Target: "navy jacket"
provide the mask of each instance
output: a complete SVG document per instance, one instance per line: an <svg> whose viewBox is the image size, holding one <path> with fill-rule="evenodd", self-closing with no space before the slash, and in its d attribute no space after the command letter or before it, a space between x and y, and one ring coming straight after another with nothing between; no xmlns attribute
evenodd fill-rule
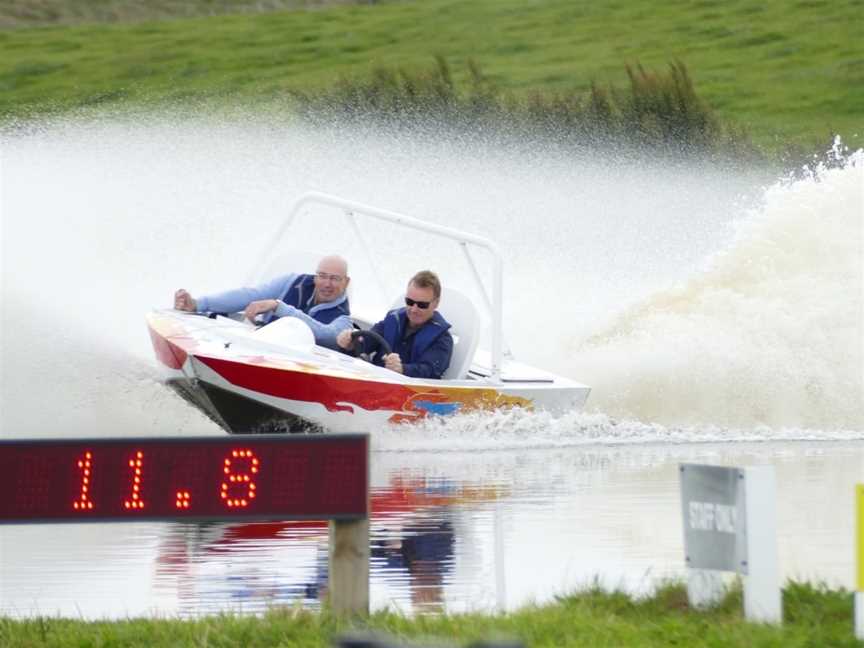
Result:
<svg viewBox="0 0 864 648"><path fill-rule="evenodd" d="M385 319L373 325L372 330L380 334L390 345L393 351L399 355L402 362L404 375L411 377L440 379L449 366L453 349L453 340L449 330L451 326L437 310L431 319L413 335L405 336L408 326L406 309L403 307L389 312ZM383 354L378 353L374 359L375 365L384 366ZM366 337L366 344L374 344Z"/></svg>
<svg viewBox="0 0 864 648"><path fill-rule="evenodd" d="M350 316L350 309L347 294L331 302L327 302L316 305L314 303L314 275L304 274L298 276L288 284L283 295L280 300L286 305L295 307L323 324L328 324L341 315ZM284 316L278 307L274 315L278 317Z"/></svg>

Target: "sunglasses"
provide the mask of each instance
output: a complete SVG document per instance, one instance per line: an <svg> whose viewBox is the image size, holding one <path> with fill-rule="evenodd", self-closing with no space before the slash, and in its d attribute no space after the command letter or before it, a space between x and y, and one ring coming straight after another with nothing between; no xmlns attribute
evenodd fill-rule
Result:
<svg viewBox="0 0 864 648"><path fill-rule="evenodd" d="M412 299L408 297L405 297L405 302L406 306L410 307L415 305L420 309L426 309L430 307L431 301L417 301Z"/></svg>

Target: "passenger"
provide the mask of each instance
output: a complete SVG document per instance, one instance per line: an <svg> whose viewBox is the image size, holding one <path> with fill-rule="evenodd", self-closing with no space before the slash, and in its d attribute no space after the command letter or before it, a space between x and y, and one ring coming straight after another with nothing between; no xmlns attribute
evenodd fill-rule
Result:
<svg viewBox="0 0 864 648"><path fill-rule="evenodd" d="M391 310L383 320L375 324L372 329L387 341L393 352L383 357L378 353L374 359L374 363L410 377L440 379L449 366L453 349L453 339L448 330L451 326L436 309L439 303L441 292L441 284L436 274L430 271L422 271L413 276L407 287L404 307ZM337 344L344 349L352 349L351 330L338 333ZM363 339L363 353L375 352L375 342L368 337Z"/></svg>
<svg viewBox="0 0 864 648"><path fill-rule="evenodd" d="M182 311L199 312L231 313L244 311L245 317L251 320L260 315L265 323L281 317L295 317L305 322L312 330L317 344L338 350L336 339L340 332L349 331L352 327L348 298L346 292L350 279L347 273L347 262L342 257L334 255L325 257L318 264L316 274L293 274L284 275L258 286L241 288L194 299L184 288L175 292L174 308Z"/></svg>

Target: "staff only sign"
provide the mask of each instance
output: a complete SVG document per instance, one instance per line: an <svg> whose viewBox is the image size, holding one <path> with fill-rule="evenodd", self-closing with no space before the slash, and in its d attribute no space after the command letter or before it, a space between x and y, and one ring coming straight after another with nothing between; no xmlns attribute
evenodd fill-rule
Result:
<svg viewBox="0 0 864 648"><path fill-rule="evenodd" d="M746 538L746 510L744 472L731 467L688 465L680 466L684 530L685 558L688 567L741 573L748 574Z"/></svg>
<svg viewBox="0 0 864 648"><path fill-rule="evenodd" d="M773 467L759 466L742 468L688 464L680 464L681 502L683 516L685 561L688 568L688 598L695 607L715 602L725 592L719 572L734 572L744 576L744 605L746 619L780 624L782 614L779 584L779 569L776 545L776 490Z"/></svg>

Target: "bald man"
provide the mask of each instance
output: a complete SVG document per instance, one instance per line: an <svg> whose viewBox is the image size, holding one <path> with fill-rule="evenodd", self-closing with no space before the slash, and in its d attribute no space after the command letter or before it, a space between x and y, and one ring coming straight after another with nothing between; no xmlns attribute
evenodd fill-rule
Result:
<svg viewBox="0 0 864 648"><path fill-rule="evenodd" d="M207 313L232 313L242 311L248 319L253 320L260 315L259 321L266 323L281 317L295 317L304 321L312 329L317 344L338 350L336 339L340 332L352 329L349 304L346 292L349 282L347 263L343 257L333 255L321 258L315 274L293 274L284 275L255 287L247 287L206 296L195 299L184 289L177 290L174 297L174 308L181 311Z"/></svg>

